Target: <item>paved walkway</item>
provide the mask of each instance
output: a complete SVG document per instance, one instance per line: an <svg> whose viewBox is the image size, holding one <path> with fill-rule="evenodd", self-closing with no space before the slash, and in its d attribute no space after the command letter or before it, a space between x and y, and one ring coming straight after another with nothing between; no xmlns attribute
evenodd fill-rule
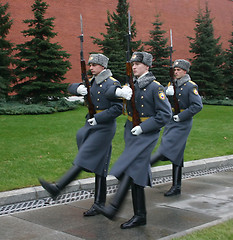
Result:
<svg viewBox="0 0 233 240"><path fill-rule="evenodd" d="M125 239L155 239L166 240L171 239L176 236L181 236L189 232L224 221L233 217L233 186L232 182L233 176L233 170L230 170L196 177L183 180L182 190L182 194L178 196L168 197L164 197L163 193L170 188L171 183L158 184L151 188L146 188L147 220L147 225L131 229L124 230L120 229L120 224L132 217L133 214L130 191L128 194L125 202L115 221L111 221L100 215L94 217L84 218L82 213L92 205L94 199L89 199L51 206L0 216L0 240L11 240L15 239L26 240L72 240L83 239L87 240L98 239L104 240ZM197 166L197 161L192 167ZM113 196L109 195L108 201ZM158 172L158 168L153 172ZM233 155L230 159L233 160Z"/></svg>

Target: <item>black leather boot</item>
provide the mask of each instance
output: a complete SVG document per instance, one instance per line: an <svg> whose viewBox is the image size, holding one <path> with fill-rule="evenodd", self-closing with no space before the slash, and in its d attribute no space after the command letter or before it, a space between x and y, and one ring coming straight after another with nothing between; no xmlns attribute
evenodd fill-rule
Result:
<svg viewBox="0 0 233 240"><path fill-rule="evenodd" d="M91 208L83 213L84 216L86 217L90 216L94 216L98 214L100 213L98 212L97 212L94 206L94 204L101 206L104 206L106 201L106 177L98 176L100 175L95 175L95 194L94 203Z"/></svg>
<svg viewBox="0 0 233 240"><path fill-rule="evenodd" d="M55 200L60 193L60 191L66 187L71 181L75 179L82 170L82 168L74 165L68 171L57 183L53 184L46 181L42 179L39 179L39 181L44 189L48 192L50 193L51 197Z"/></svg>
<svg viewBox="0 0 233 240"><path fill-rule="evenodd" d="M153 165L156 163L161 160L161 161L165 160L165 156L164 156L160 153L157 151L151 156L150 163L151 167Z"/></svg>
<svg viewBox="0 0 233 240"><path fill-rule="evenodd" d="M145 198L144 187L134 184L131 185L132 192L132 196L134 212L134 216L128 221L120 225L121 229L125 229L132 228L139 226L146 225L146 215Z"/></svg>
<svg viewBox="0 0 233 240"><path fill-rule="evenodd" d="M182 167L180 166L176 166L178 165L173 164L173 174L172 172L173 180L173 184L171 188L163 195L166 196L170 196L179 195L181 192L181 187L182 171Z"/></svg>
<svg viewBox="0 0 233 240"><path fill-rule="evenodd" d="M113 197L113 198L109 206L103 207L105 206L100 206L96 204L94 204L94 208L100 213L106 217L112 220L116 215L120 208L127 193L131 183L132 183L132 179L129 176L125 175L124 175L118 187L117 191Z"/></svg>

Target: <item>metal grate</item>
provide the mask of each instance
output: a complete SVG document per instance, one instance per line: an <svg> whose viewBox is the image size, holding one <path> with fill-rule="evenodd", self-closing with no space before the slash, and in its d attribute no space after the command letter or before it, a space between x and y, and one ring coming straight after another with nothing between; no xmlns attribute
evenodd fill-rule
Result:
<svg viewBox="0 0 233 240"><path fill-rule="evenodd" d="M215 174L220 172L224 172L231 171L233 170L233 166L232 165L228 165L228 166L221 167L209 169L210 170L201 170L193 172L188 172L190 173L183 174L182 179L194 178L197 177L210 174Z"/></svg>
<svg viewBox="0 0 233 240"><path fill-rule="evenodd" d="M51 198L50 197L41 199L28 201L9 205L0 206L0 216L28 210L40 208L53 205L66 204L71 202L94 198L94 189L93 189L89 191L82 190L75 192L64 194L58 197L55 201ZM224 166L226 167L221 167L207 170L199 171L192 172L183 174L182 177L184 179L192 178L205 175L212 174L220 172L229 171L233 170L233 166ZM159 178L154 178L152 182L152 186L153 186L166 183L172 181L172 177L163 177ZM114 186L109 186L107 189L107 194L111 194L115 193L118 187L117 185L112 185Z"/></svg>
<svg viewBox="0 0 233 240"><path fill-rule="evenodd" d="M54 201L51 197L40 199L17 203L9 205L0 206L0 216L14 213L32 209L40 208L48 206L64 204L70 203L71 202L94 198L94 190L87 191L83 190L78 191L61 195L55 200ZM109 186L107 189L107 194L111 194L115 192L116 192L117 186L118 185L113 185L115 186Z"/></svg>
<svg viewBox="0 0 233 240"><path fill-rule="evenodd" d="M182 179L186 179L198 177L205 175L218 173L221 172L231 171L233 170L233 166L229 165L227 166L221 167L209 169L207 170L200 170L186 173L182 174ZM155 178L154 178L152 182L152 186L169 182L173 181L172 180L172 176L167 177Z"/></svg>

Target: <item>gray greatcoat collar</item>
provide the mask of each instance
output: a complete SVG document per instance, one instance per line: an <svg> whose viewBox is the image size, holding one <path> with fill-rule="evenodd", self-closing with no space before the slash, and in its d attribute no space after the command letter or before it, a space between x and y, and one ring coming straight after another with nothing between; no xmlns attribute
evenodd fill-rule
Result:
<svg viewBox="0 0 233 240"><path fill-rule="evenodd" d="M176 79L176 83L178 87L182 86L182 85L192 79L190 78L189 74L185 74L185 76L179 79Z"/></svg>
<svg viewBox="0 0 233 240"><path fill-rule="evenodd" d="M108 69L106 69L104 70L97 75L98 76L93 76L92 80L94 77L95 79L96 84L98 84L98 85L102 83L106 78L107 80L107 78L112 76L112 72Z"/></svg>
<svg viewBox="0 0 233 240"><path fill-rule="evenodd" d="M139 88L143 88L150 84L152 81L156 80L156 79L152 72L147 72L146 74L141 76L142 77L136 78L138 77L134 77L134 81L137 81Z"/></svg>

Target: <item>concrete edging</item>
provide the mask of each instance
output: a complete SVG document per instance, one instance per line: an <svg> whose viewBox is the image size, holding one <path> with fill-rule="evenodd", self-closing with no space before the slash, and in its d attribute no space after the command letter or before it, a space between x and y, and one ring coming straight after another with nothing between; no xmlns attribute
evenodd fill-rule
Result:
<svg viewBox="0 0 233 240"><path fill-rule="evenodd" d="M15 190L3 192L0 192L0 206L9 205L14 203L18 203L26 201L30 201L39 199L49 197L48 193L40 186L35 186L37 187L32 187ZM188 173L188 172L208 170L212 168L222 167L230 165L233 165L233 155L223 156L219 157L204 159L185 162L184 165L183 173ZM70 193L75 191L84 190L89 190L94 189L95 181L95 177L73 181L70 185L66 187L65 191L62 193ZM171 176L171 164L162 166L152 167L152 178L157 178ZM111 176L107 176L107 182L108 186L117 185L118 181L115 177Z"/></svg>

